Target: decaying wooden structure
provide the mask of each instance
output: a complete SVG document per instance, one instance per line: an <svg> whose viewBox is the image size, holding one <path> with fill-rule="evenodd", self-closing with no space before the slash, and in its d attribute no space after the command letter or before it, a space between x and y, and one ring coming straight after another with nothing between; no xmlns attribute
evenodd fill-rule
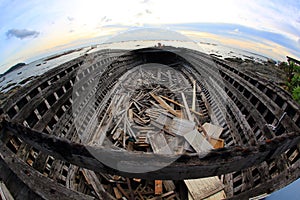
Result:
<svg viewBox="0 0 300 200"><path fill-rule="evenodd" d="M197 51L183 48L164 47L164 48L147 48L130 51L116 50L103 50L79 57L47 72L22 88L2 105L1 125L0 174L2 191L16 199L57 199L174 199L205 198L209 192L200 192L190 191L198 185L213 183L214 190L210 195L220 194L227 198L243 199L274 191L299 178L300 172L299 150L300 114L299 104L295 103L287 93L272 82L242 72L223 61ZM225 143L217 148L207 133L209 126L221 128L214 139ZM120 170L104 162L106 159L129 170ZM150 162L154 170L147 171L139 170L148 167ZM158 133L156 128L163 131ZM175 147L170 145L174 141Z"/></svg>

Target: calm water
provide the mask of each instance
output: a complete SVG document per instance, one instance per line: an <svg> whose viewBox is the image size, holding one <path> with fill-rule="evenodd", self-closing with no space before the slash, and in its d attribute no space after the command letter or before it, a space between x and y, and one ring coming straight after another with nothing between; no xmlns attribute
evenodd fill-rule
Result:
<svg viewBox="0 0 300 200"><path fill-rule="evenodd" d="M185 42L177 41L129 41L125 42L121 42L106 44L101 44L96 46L96 48L86 47L74 52L52 59L48 61L45 61L48 57L43 58L30 63L25 66L10 73L1 78L0 79L0 91L5 92L18 85L21 85L20 82L31 77L37 76L42 74L49 70L58 66L63 63L71 60L87 53L92 53L100 50L109 48L114 49L135 49L155 46L159 42L167 46L171 46L188 48L196 50L210 54L216 54L223 57L219 58L234 57L239 57L243 59L252 59L259 62L266 61L267 59L266 57L239 49L227 47L225 46L206 43ZM28 81L22 85L24 85L31 81Z"/></svg>

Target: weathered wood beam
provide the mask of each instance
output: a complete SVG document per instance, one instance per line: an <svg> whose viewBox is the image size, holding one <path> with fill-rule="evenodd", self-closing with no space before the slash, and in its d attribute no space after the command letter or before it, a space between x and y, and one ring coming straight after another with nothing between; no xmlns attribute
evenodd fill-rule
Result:
<svg viewBox="0 0 300 200"><path fill-rule="evenodd" d="M237 146L230 147L213 150L206 154L186 154L179 157L175 155L159 155L151 153L137 153L104 148L105 147L93 147L71 142L65 139L35 131L15 123L6 121L4 118L1 124L3 129L19 137L25 142L44 152L58 159L66 161L72 164L98 172L110 173L128 177L148 179L161 179L165 180L176 179L187 179L219 175L247 168L267 160L275 158L300 142L300 138L299 133L288 133L262 143L258 146L249 147ZM148 168L150 172L138 173L128 172L118 168L120 164L133 171ZM106 160L110 160L110 167L102 163Z"/></svg>
<svg viewBox="0 0 300 200"><path fill-rule="evenodd" d="M188 120L193 121L194 121L194 120L190 112L190 110L186 100L186 98L183 92L181 92L181 94L183 101L185 109L187 114Z"/></svg>
<svg viewBox="0 0 300 200"><path fill-rule="evenodd" d="M0 177L4 183L8 183L6 185L11 193L14 199L76 199L80 200L85 199L91 200L96 198L71 190L46 177L25 163L12 153L6 146L2 145L0 148Z"/></svg>
<svg viewBox="0 0 300 200"><path fill-rule="evenodd" d="M179 117L179 114L169 105L160 97L156 95L151 92L150 93L150 94L161 106L167 110L172 114L175 116Z"/></svg>
<svg viewBox="0 0 300 200"><path fill-rule="evenodd" d="M160 97L170 102L171 103L172 103L181 107L184 108L184 105L180 104L180 103L167 97L160 95ZM191 109L189 109L191 112L201 117L205 116L203 114Z"/></svg>

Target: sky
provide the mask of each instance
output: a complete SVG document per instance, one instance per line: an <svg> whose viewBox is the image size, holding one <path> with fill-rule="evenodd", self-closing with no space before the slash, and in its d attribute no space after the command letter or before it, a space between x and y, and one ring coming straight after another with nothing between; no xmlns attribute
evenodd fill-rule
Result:
<svg viewBox="0 0 300 200"><path fill-rule="evenodd" d="M56 0L47 1L35 0L0 0L0 74L18 62L29 62L46 55L69 48L87 44L92 41L102 43L119 34L127 31L142 28L157 28L175 31L188 37L197 42L210 40L213 42L244 49L270 57L276 60L285 60L285 55L300 58L300 0L274 0L270 1L262 0L210 0L206 1L198 0L186 0L182 1L170 0L111 0L107 1L95 0L66 0L62 1ZM170 37L166 33L166 38Z"/></svg>

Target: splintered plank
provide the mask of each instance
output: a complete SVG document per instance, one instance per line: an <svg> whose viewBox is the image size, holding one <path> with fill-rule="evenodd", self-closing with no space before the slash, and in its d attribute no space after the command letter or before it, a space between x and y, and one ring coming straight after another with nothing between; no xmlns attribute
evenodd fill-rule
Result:
<svg viewBox="0 0 300 200"><path fill-rule="evenodd" d="M162 182L162 180L155 180L155 195L159 195L163 193Z"/></svg>
<svg viewBox="0 0 300 200"><path fill-rule="evenodd" d="M149 141L154 153L161 154L172 154L172 152L163 134L151 132L148 132L147 135Z"/></svg>
<svg viewBox="0 0 300 200"><path fill-rule="evenodd" d="M179 117L179 114L169 105L164 101L161 97L157 96L151 92L149 94L165 109L169 111L169 112L175 116Z"/></svg>
<svg viewBox="0 0 300 200"><path fill-rule="evenodd" d="M186 140L193 148L197 153L204 152L206 152L214 148L212 146L205 138L205 137L196 130L195 129L191 131L183 135L183 136Z"/></svg>
<svg viewBox="0 0 300 200"><path fill-rule="evenodd" d="M189 192L189 195L193 198L191 199L198 200L208 198L222 191L224 187L224 186L218 177L207 177L209 178L192 179L188 180L184 180Z"/></svg>

